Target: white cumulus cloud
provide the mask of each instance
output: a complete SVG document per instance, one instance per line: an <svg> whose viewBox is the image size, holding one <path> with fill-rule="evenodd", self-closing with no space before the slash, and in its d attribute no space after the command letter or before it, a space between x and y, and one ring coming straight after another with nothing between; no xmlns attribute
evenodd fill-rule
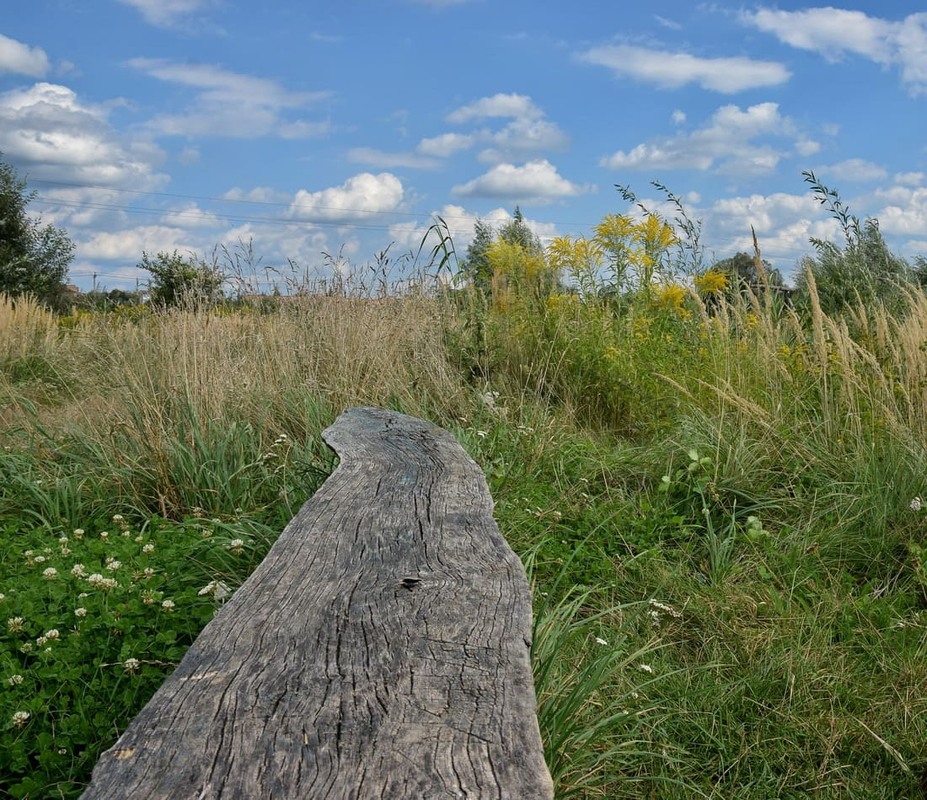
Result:
<svg viewBox="0 0 927 800"><path fill-rule="evenodd" d="M468 149L474 145L476 137L472 135L456 133L446 133L434 137L421 139L415 150L424 155L440 158L448 157L460 151Z"/></svg>
<svg viewBox="0 0 927 800"><path fill-rule="evenodd" d="M810 142L797 128L793 121L780 113L778 103L766 102L743 109L735 105L725 105L716 110L708 124L691 132L658 138L639 144L627 151L618 151L600 162L603 166L613 169L677 169L716 170L741 175L766 174L772 172L783 157L789 153L788 147L774 146L769 143L769 139L788 140L798 153L807 154Z"/></svg>
<svg viewBox="0 0 927 800"><path fill-rule="evenodd" d="M0 95L0 150L33 178L77 183L150 189L163 186L168 176L155 172L155 166L163 160L163 152L140 137L130 140L119 137L109 124L105 109L81 101L74 91L64 86L43 82L26 89L17 89Z"/></svg>
<svg viewBox="0 0 927 800"><path fill-rule="evenodd" d="M380 168L393 168L434 169L439 163L436 159L415 153L393 153L367 147L359 147L348 150L348 159L353 162L367 164Z"/></svg>
<svg viewBox="0 0 927 800"><path fill-rule="evenodd" d="M49 60L46 54L41 48L31 47L14 39L0 34L0 73L8 72L37 78L45 76L50 68Z"/></svg>
<svg viewBox="0 0 927 800"><path fill-rule="evenodd" d="M680 52L663 51L628 45L610 45L591 48L578 56L581 61L609 68L619 77L628 77L663 88L674 89L694 83L705 89L728 94L756 88L780 85L789 80L791 74L782 64L743 57L703 58Z"/></svg>
<svg viewBox="0 0 927 800"><path fill-rule="evenodd" d="M559 175L555 166L545 159L528 162L521 166L505 163L496 165L483 175L462 185L455 186L452 191L456 196L471 197L496 197L535 203L549 202L558 198L580 195L584 188L567 180Z"/></svg>
<svg viewBox="0 0 927 800"><path fill-rule="evenodd" d="M517 118L538 118L543 116L543 112L534 104L530 97L524 95L499 93L489 97L485 97L459 108L447 115L446 121L452 124L460 124L490 118L506 117Z"/></svg>
<svg viewBox="0 0 927 800"><path fill-rule="evenodd" d="M314 192L299 189L287 212L290 218L308 221L349 222L370 219L373 215L395 211L403 201L404 191L401 181L390 173L361 173L350 178L341 185Z"/></svg>
<svg viewBox="0 0 927 800"><path fill-rule="evenodd" d="M861 11L842 9L831 7L818 7L793 11L786 11L773 8L761 8L755 11L740 13L744 23L766 33L772 34L782 42L795 48L818 53L828 61L836 62L848 55L855 55L885 66L899 66L902 80L914 95L927 93L927 13L921 12L909 15L899 22L869 15Z"/></svg>

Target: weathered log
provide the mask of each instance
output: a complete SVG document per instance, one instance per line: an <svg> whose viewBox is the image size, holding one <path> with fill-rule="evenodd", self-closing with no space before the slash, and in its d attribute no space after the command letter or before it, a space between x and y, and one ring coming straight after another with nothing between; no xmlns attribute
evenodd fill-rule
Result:
<svg viewBox="0 0 927 800"><path fill-rule="evenodd" d="M109 798L353 798L552 798L551 780L542 756L529 654L531 627L530 597L522 565L503 539L492 517L492 501L482 472L446 431L408 416L376 409L348 409L322 436L342 459L333 474L287 526L260 566L203 630L177 668L113 746L101 756L82 800Z"/></svg>

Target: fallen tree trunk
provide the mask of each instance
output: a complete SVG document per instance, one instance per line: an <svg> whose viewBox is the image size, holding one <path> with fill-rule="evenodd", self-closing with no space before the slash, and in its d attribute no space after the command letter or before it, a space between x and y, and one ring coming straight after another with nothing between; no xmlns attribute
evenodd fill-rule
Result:
<svg viewBox="0 0 927 800"><path fill-rule="evenodd" d="M447 432L411 417L378 409L356 408L346 412L322 435L342 460L333 474L292 520L256 571L208 624L174 672L96 766L83 800L110 798L371 798L552 798L551 782L542 754L529 656L531 625L530 597L522 565L502 538L492 517L492 501L482 472Z"/></svg>

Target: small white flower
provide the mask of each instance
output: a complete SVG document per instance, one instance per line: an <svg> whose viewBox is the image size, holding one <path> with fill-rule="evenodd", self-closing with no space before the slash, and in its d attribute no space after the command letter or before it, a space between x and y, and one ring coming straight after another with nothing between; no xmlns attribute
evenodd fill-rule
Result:
<svg viewBox="0 0 927 800"><path fill-rule="evenodd" d="M60 637L59 631L56 629L49 629L45 634L46 640L58 640Z"/></svg>
<svg viewBox="0 0 927 800"><path fill-rule="evenodd" d="M12 716L12 724L18 728L24 728L31 716L30 712L24 711L17 711Z"/></svg>
<svg viewBox="0 0 927 800"><path fill-rule="evenodd" d="M154 544L149 543L142 546L142 552L146 554L150 554L150 553L154 552L155 548Z"/></svg>
<svg viewBox="0 0 927 800"><path fill-rule="evenodd" d="M72 535L77 540L81 540L84 535L84 529L78 528L73 530Z"/></svg>
<svg viewBox="0 0 927 800"><path fill-rule="evenodd" d="M909 505L910 509L916 512L921 510L923 505L923 501L919 496L915 496L910 502Z"/></svg>
<svg viewBox="0 0 927 800"><path fill-rule="evenodd" d="M166 611L173 611L175 607L175 602L169 599L162 600L161 607Z"/></svg>
<svg viewBox="0 0 927 800"><path fill-rule="evenodd" d="M239 538L231 541L228 546L229 550L236 554L240 554L243 550L245 544L244 540Z"/></svg>
<svg viewBox="0 0 927 800"><path fill-rule="evenodd" d="M128 658L123 661L123 666L127 674L133 674L138 671L141 663L138 659L132 658Z"/></svg>
<svg viewBox="0 0 927 800"><path fill-rule="evenodd" d="M87 614L87 609L83 607L79 607L74 610L75 616L79 618L84 618Z"/></svg>
<svg viewBox="0 0 927 800"><path fill-rule="evenodd" d="M120 514L114 514L112 517L112 521L117 524L121 523L124 519L124 517Z"/></svg>
<svg viewBox="0 0 927 800"><path fill-rule="evenodd" d="M213 580L197 592L199 596L210 594L218 600L222 599L229 595L230 591L228 586L224 582Z"/></svg>
<svg viewBox="0 0 927 800"><path fill-rule="evenodd" d="M77 563L72 567L71 572L72 575L79 578L83 578L86 577L86 569L82 563Z"/></svg>
<svg viewBox="0 0 927 800"><path fill-rule="evenodd" d="M7 626L9 633L17 633L22 631L24 626L24 619L18 616L7 619Z"/></svg>
<svg viewBox="0 0 927 800"><path fill-rule="evenodd" d="M143 577L147 578L151 578L154 574L154 569L150 567L146 567L142 572Z"/></svg>
<svg viewBox="0 0 927 800"><path fill-rule="evenodd" d="M35 556L34 562L39 564L44 563L46 560L45 556Z"/></svg>
<svg viewBox="0 0 927 800"><path fill-rule="evenodd" d="M0 593L0 603L4 602L6 598L5 594L4 593Z"/></svg>
<svg viewBox="0 0 927 800"><path fill-rule="evenodd" d="M99 537L102 539L108 539L109 535L108 531L103 531L99 533Z"/></svg>
<svg viewBox="0 0 927 800"><path fill-rule="evenodd" d="M22 684L24 681L24 677L20 674L14 674L7 679L8 686L16 686Z"/></svg>
<svg viewBox="0 0 927 800"><path fill-rule="evenodd" d="M60 544L66 544L69 542L69 538L65 535L62 535L58 540Z"/></svg>
<svg viewBox="0 0 927 800"><path fill-rule="evenodd" d="M41 636L37 638L36 642L37 646L42 647L47 643L48 639L44 636Z"/></svg>
<svg viewBox="0 0 927 800"><path fill-rule="evenodd" d="M43 577L47 580L52 580L58 577L58 573L57 569L53 567L50 567L43 570Z"/></svg>
<svg viewBox="0 0 927 800"><path fill-rule="evenodd" d="M115 559L108 560L108 562L106 565L106 568L111 571L117 571L122 566L121 562Z"/></svg>

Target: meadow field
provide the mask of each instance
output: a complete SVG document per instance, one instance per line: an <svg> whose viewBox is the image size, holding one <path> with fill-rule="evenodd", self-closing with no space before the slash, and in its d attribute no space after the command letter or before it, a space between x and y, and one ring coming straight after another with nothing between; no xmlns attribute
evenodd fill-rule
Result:
<svg viewBox="0 0 927 800"><path fill-rule="evenodd" d="M863 300L829 309L810 274L794 307L772 292L726 291L724 281L647 281L620 296L528 280L493 283L490 290L407 291L378 299L342 292L157 311L140 305L56 317L26 298L0 301L0 794L16 798L76 798L96 761L172 669L213 612L258 563L276 535L335 466L319 432L349 405L378 405L428 419L452 432L487 474L500 528L530 573L537 621L533 657L546 755L560 798L917 798L927 790L927 297L916 284L898 285L890 303Z"/></svg>

